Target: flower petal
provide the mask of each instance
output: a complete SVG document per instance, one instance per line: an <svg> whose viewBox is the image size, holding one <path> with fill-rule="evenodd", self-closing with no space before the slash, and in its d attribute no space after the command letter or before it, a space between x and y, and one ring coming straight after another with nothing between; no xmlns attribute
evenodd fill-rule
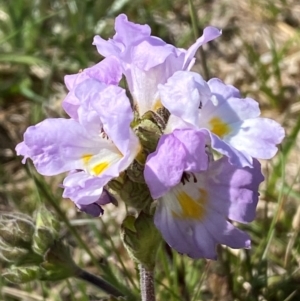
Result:
<svg viewBox="0 0 300 301"><path fill-rule="evenodd" d="M60 119L47 119L38 124L27 129L24 135L24 142L20 143L16 148L17 154L33 160L33 162L39 173L46 175L55 175L67 171L75 169L84 169L84 162L81 158L88 153L93 153L99 149L99 143L103 145L100 139L96 140L93 140L82 126L74 120L58 118Z"/></svg>
<svg viewBox="0 0 300 301"><path fill-rule="evenodd" d="M248 249L251 247L251 243L250 236L246 233L236 228L232 224L225 220L223 216L216 212L212 212L209 216L203 224L204 224L207 230L214 238L218 243L228 246L235 249L244 248Z"/></svg>
<svg viewBox="0 0 300 301"><path fill-rule="evenodd" d="M115 29L116 33L114 37L113 36L114 40L122 42L122 44L127 46L127 45L139 42L140 40L144 40L145 38L150 36L151 32L151 28L147 25L143 25L137 24L130 22L125 14L120 14L115 20Z"/></svg>
<svg viewBox="0 0 300 301"><path fill-rule="evenodd" d="M156 46L148 47L149 45L143 51L143 47L148 43L146 41L132 49L132 55L129 61L128 68L124 71L130 92L132 94L134 103L140 115L141 116L149 110L155 111L162 106L158 95L157 84L164 84L173 73L181 69L184 56L184 53L177 54L176 48L170 45L166 44L163 46ZM145 51L150 52L146 55Z"/></svg>
<svg viewBox="0 0 300 301"><path fill-rule="evenodd" d="M104 211L101 206L96 203L91 203L93 204L85 205L78 205L77 208L81 211L86 213L94 217L98 217L102 215L103 215Z"/></svg>
<svg viewBox="0 0 300 301"><path fill-rule="evenodd" d="M126 95L126 91L118 86L110 85L103 86L103 84L90 78L78 85L75 91L78 98L81 99L85 99L85 103L89 105L101 124L105 135L110 139L117 149L122 158L112 166L111 172L116 175L121 171L128 167L132 162L135 157L140 150L140 144L138 139L131 128L130 125L133 119L133 113L130 104L130 102ZM88 112L87 108L84 112ZM95 115L87 115L91 117Z"/></svg>
<svg viewBox="0 0 300 301"><path fill-rule="evenodd" d="M222 138L223 136L230 135L233 130L231 124L241 120L258 117L260 114L259 106L257 102L250 98L241 99L233 96L239 94L238 90L232 86L226 85L218 79L213 79L208 82L208 84L213 96L210 100L203 104L203 108L200 112L200 127L204 127L209 129ZM219 124L216 124L217 120Z"/></svg>
<svg viewBox="0 0 300 301"><path fill-rule="evenodd" d="M86 205L79 204L77 203L76 205L79 210L88 214L94 217L97 217L103 215L104 211L101 206L110 203L117 205L117 200L105 189L103 189L102 193L99 197L99 198L96 202Z"/></svg>
<svg viewBox="0 0 300 301"><path fill-rule="evenodd" d="M187 50L185 57L184 65L182 70L190 70L190 69L194 63L194 59L193 59L199 47L200 47L204 44L218 37L222 34L222 31L214 27L210 26L204 29L203 34L200 38L198 38L196 42Z"/></svg>
<svg viewBox="0 0 300 301"><path fill-rule="evenodd" d="M122 77L122 70L121 65L118 59L114 57L109 57L104 59L99 63L91 67L84 70L89 77L95 79L108 85L118 85Z"/></svg>
<svg viewBox="0 0 300 301"><path fill-rule="evenodd" d="M141 25L133 23L128 21L127 16L121 13L115 20L115 29L116 33L113 38L107 41L96 35L94 39L93 45L96 45L98 51L102 56L107 57L112 55L118 57L121 53L126 51L131 44L135 44L140 41L150 36L151 30L148 25Z"/></svg>
<svg viewBox="0 0 300 301"><path fill-rule="evenodd" d="M182 66L184 58L184 51L177 48L172 45L168 44L158 37L151 36L146 39L140 42L139 44L132 47L131 54L128 63L134 64L136 67L142 70L148 71L156 66L164 64L164 66L168 66L168 68L164 70L170 77L170 73L168 69L174 69L174 66L172 66L172 63L178 66L174 70L180 70ZM171 62L166 63L166 61L169 57L173 58Z"/></svg>
<svg viewBox="0 0 300 301"><path fill-rule="evenodd" d="M172 134L162 136L159 141L156 152L153 153L148 156L144 172L144 177L153 198L156 199L161 196L165 193L172 187L178 184L182 176L184 170L185 156L185 152L184 147L180 141L172 136ZM171 153L170 150L175 150Z"/></svg>
<svg viewBox="0 0 300 301"><path fill-rule="evenodd" d="M156 226L160 231L165 241L173 248L180 253L185 254L192 258L203 258L216 259L216 243L211 235L207 231L205 228L198 224L193 221L187 220L182 220L174 219L174 217L168 208L165 203L166 201L165 199L160 201L159 199L154 218L154 222Z"/></svg>
<svg viewBox="0 0 300 301"><path fill-rule="evenodd" d="M238 89L231 85L227 85L217 78L213 78L208 81L208 84L211 90L212 94L216 95L218 99L222 102L227 99L232 98L242 98Z"/></svg>
<svg viewBox="0 0 300 301"><path fill-rule="evenodd" d="M242 152L238 150L232 146L228 143L220 139L218 136L207 131L206 133L210 136L211 142L211 147L215 150L224 155L228 157L230 163L237 166L237 167L241 167L252 166L253 158L246 152ZM203 133L206 130L202 129Z"/></svg>
<svg viewBox="0 0 300 301"><path fill-rule="evenodd" d="M249 119L244 121L239 124L234 124L233 128L235 129L236 133L235 135L226 139L231 145L242 152L247 153L251 156L256 158L263 159L269 159L273 157L276 153L278 149L276 146L277 144L281 143L285 135L284 129L275 121L267 118L257 118L255 119ZM238 128L234 128L236 126Z"/></svg>
<svg viewBox="0 0 300 301"><path fill-rule="evenodd" d="M170 113L176 116L182 118L186 122L196 126L199 122L199 118L198 111L200 107L210 99L211 95L210 89L207 84L199 74L192 72L183 71L179 71L169 78L166 84L157 86L159 91L162 104L168 109Z"/></svg>
<svg viewBox="0 0 300 301"><path fill-rule="evenodd" d="M202 173L196 176L199 182L205 182L209 190L209 194L212 201L210 203L211 208L223 215L225 214L229 219L244 223L252 222L255 217L255 213L259 195L258 190L260 183L263 182L264 178L261 172L261 167L259 162L254 159L252 168L247 167L243 168L239 168L236 166L229 164L226 157L211 163L209 170L210 170L209 174Z"/></svg>
<svg viewBox="0 0 300 301"><path fill-rule="evenodd" d="M97 177L91 176L81 170L80 172L72 172L64 179L63 184L64 189L63 196L65 198L69 198L78 206L85 205L89 205L97 202L102 194L103 192L103 186L106 185L111 178L107 176Z"/></svg>
<svg viewBox="0 0 300 301"><path fill-rule="evenodd" d="M171 188L179 183L182 177L184 171L198 172L207 168L208 159L205 150L205 136L202 132L188 129L186 130L175 130L172 134L164 135L160 138L156 151L148 156L144 172L144 176L150 190L152 197L155 199L161 196Z"/></svg>
<svg viewBox="0 0 300 301"><path fill-rule="evenodd" d="M110 84L117 85L121 79L122 75L121 65L118 60L114 57L106 58L99 63L89 68L84 69L83 71L77 74L69 75L65 75L65 83L69 91L68 95L64 100L62 104L64 109L71 118L77 119L78 115L77 111L82 101L77 98L74 91L77 85L86 80L92 78L98 81L106 84Z"/></svg>

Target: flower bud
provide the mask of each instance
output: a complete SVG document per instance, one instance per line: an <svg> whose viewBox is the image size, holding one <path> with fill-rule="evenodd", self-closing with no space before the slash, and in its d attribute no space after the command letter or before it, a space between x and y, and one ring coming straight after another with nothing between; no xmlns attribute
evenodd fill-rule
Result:
<svg viewBox="0 0 300 301"><path fill-rule="evenodd" d="M0 242L0 259L1 259L8 262L13 262L14 264L22 260L29 252L27 249L20 248L16 247L12 247L7 245L5 245Z"/></svg>
<svg viewBox="0 0 300 301"><path fill-rule="evenodd" d="M31 241L34 230L34 225L30 217L26 216L26 215L14 212L15 213L1 213L0 218L0 239L7 244L13 247L26 247L30 246Z"/></svg>
<svg viewBox="0 0 300 301"><path fill-rule="evenodd" d="M159 138L162 134L162 132L160 128L157 123L157 121L158 115L151 111L147 111L142 117L142 118L139 123L135 128L135 132L139 139L144 149L145 149L149 152L154 152L158 143Z"/></svg>
<svg viewBox="0 0 300 301"><path fill-rule="evenodd" d="M36 212L36 226L33 237L33 241L32 248L37 254L44 255L47 250L51 247L56 239L58 239L59 235L60 228L60 224L56 217L42 205Z"/></svg>
<svg viewBox="0 0 300 301"><path fill-rule="evenodd" d="M138 161L134 160L132 164L127 168L126 173L129 178L133 181L138 183L142 183L145 184L145 181L143 173L144 173L144 165L140 164Z"/></svg>
<svg viewBox="0 0 300 301"><path fill-rule="evenodd" d="M151 196L147 185L142 183L133 182L125 173L123 176L109 182L108 185L111 189L119 195L119 196L127 205L132 207L139 211L146 207L150 205L153 200Z"/></svg>
<svg viewBox="0 0 300 301"><path fill-rule="evenodd" d="M152 270L155 264L155 260L157 251L159 247L161 240L161 236L159 232L155 226L153 222L153 217L143 212L141 212L136 219L134 216L127 216L123 222L121 229L121 238L129 254L136 262L141 264L147 268L147 269Z"/></svg>
<svg viewBox="0 0 300 301"><path fill-rule="evenodd" d="M5 279L13 283L19 284L28 282L39 278L40 274L40 268L37 266L28 266L24 267L13 267L5 271L2 275Z"/></svg>
<svg viewBox="0 0 300 301"><path fill-rule="evenodd" d="M39 227L41 228L36 228L36 229L33 236L33 240L32 249L38 254L43 256L47 250L51 247L55 240L55 238L53 234L48 228L44 227Z"/></svg>
<svg viewBox="0 0 300 301"><path fill-rule="evenodd" d="M46 228L53 234L54 238L58 238L60 229L60 224L56 216L55 216L48 210L43 206L42 206L37 210L36 215L36 227L39 228Z"/></svg>

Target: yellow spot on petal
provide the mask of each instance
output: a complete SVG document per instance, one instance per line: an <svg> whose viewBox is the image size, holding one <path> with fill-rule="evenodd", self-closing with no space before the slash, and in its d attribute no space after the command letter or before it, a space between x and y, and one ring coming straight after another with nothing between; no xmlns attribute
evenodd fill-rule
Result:
<svg viewBox="0 0 300 301"><path fill-rule="evenodd" d="M104 171L109 165L109 163L107 162L104 162L100 163L93 167L92 170L95 175L98 175Z"/></svg>
<svg viewBox="0 0 300 301"><path fill-rule="evenodd" d="M209 123L211 127L211 132L222 138L223 137L229 133L230 133L231 130L228 124L224 123L220 118L216 117L213 117L209 122Z"/></svg>
<svg viewBox="0 0 300 301"><path fill-rule="evenodd" d="M194 199L185 192L183 191L178 192L177 197L178 200L181 207L182 212L181 210L180 214L173 212L173 215L176 217L194 219L202 219L206 213L205 206L207 202L207 194L206 190L200 189L200 195L199 199Z"/></svg>
<svg viewBox="0 0 300 301"><path fill-rule="evenodd" d="M87 155L83 155L82 158L84 162L84 164L87 164L89 162L93 155L89 154L85 154Z"/></svg>
<svg viewBox="0 0 300 301"><path fill-rule="evenodd" d="M163 106L160 99L157 99L153 105L152 110L155 112L157 112L157 110L163 107Z"/></svg>

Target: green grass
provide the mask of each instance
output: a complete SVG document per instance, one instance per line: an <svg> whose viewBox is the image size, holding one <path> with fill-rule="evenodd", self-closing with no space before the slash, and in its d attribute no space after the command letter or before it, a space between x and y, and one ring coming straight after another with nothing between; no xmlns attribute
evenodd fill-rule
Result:
<svg viewBox="0 0 300 301"><path fill-rule="evenodd" d="M271 162L262 162L266 180L260 191L261 198L257 212L257 219L252 223L241 227L251 235L253 247L250 251L241 250L237 252L222 247L218 248L219 258L217 262L201 260L194 261L171 250L163 244L158 253L156 275L157 300L183 301L212 300L241 300L245 301L264 300L284 301L300 299L299 245L300 215L299 159L300 101L299 95L300 33L299 5L296 0L261 0L243 1L229 5L227 1L214 1L194 0L191 19L187 1L181 0L172 1L144 0L124 1L60 0L16 0L0 2L0 210L22 212L32 216L39 205L44 204L58 216L63 228L62 233L67 243L71 245L74 259L78 265L105 279L125 293L129 291L138 297L139 285L137 268L128 256L119 238L119 228L125 213L123 206L107 209L103 218L94 220L82 213L77 213L70 201L61 198L62 190L56 187L62 181L61 177L44 178L38 175L30 166L24 167L15 155L14 146L22 140L22 134L29 125L36 123L48 116L64 116L59 107L64 96L63 75L74 73L101 60L96 50L91 44L94 35L99 34L105 38L113 35L113 21L116 15L124 11L133 22L150 24L153 34L186 49L207 24L223 27L223 36L205 47L199 58L195 69L203 74L218 77L240 88L243 94L253 97L260 102L262 114L283 124L286 130L286 137L277 156ZM23 300L100 300L106 296L96 288L77 279L71 279L58 282L31 282L20 286L5 282L0 276L0 300L8 301ZM8 268L7 263L0 261L0 269Z"/></svg>

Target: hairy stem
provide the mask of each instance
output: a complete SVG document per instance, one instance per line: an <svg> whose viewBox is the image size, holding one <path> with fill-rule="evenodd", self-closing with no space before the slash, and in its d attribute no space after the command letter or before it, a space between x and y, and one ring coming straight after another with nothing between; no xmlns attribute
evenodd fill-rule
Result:
<svg viewBox="0 0 300 301"><path fill-rule="evenodd" d="M140 277L140 284L142 301L154 301L156 300L155 296L154 279L154 272L153 270L149 270L146 268L141 264L139 265Z"/></svg>
<svg viewBox="0 0 300 301"><path fill-rule="evenodd" d="M78 278L94 285L104 291L108 294L117 297L124 296L124 295L109 283L102 279L102 278L95 276L95 275L81 269L80 270L76 276Z"/></svg>

